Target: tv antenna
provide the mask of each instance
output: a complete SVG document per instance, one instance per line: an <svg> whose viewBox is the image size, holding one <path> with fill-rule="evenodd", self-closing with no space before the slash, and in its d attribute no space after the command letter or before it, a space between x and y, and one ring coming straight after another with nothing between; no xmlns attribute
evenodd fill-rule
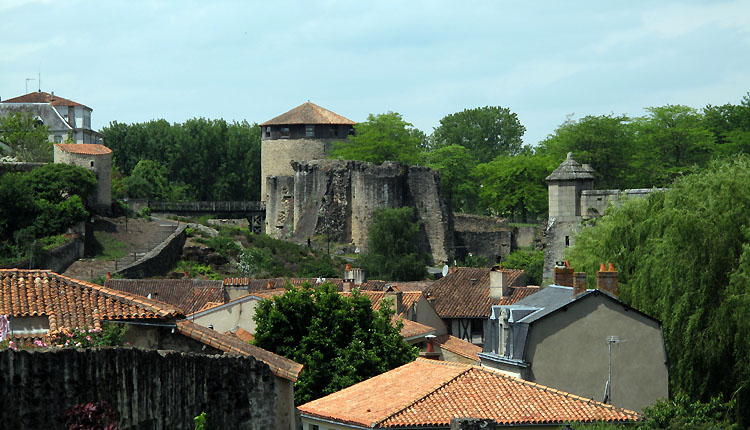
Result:
<svg viewBox="0 0 750 430"><path fill-rule="evenodd" d="M606 383L605 388L603 403L611 403L611 391L612 369L612 345L618 345L625 340L620 340L617 336L609 336L606 340L608 347L609 362L608 365L608 378Z"/></svg>
<svg viewBox="0 0 750 430"><path fill-rule="evenodd" d="M25 79L26 83L26 92L28 95L28 85L29 81L34 81L38 79L34 78L27 78Z"/></svg>

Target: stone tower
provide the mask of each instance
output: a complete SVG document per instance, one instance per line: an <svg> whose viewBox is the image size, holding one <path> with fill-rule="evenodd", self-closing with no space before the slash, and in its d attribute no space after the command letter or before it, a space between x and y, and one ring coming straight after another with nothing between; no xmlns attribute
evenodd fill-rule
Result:
<svg viewBox="0 0 750 430"><path fill-rule="evenodd" d="M93 209L102 214L109 214L111 210L111 191L112 151L106 146L99 144L54 144L54 163L58 163L71 164L91 170L95 174L97 181L97 186L89 199L89 203Z"/></svg>
<svg viewBox="0 0 750 430"><path fill-rule="evenodd" d="M573 236L580 230L582 217L581 196L584 191L593 189L594 171L589 165L582 165L571 158L573 153L568 153L567 157L546 179L548 183L549 213L547 232L547 243L545 253L544 280L552 279L555 262L563 259L565 248L573 245Z"/></svg>
<svg viewBox="0 0 750 430"><path fill-rule="evenodd" d="M265 203L268 199L267 178L271 176L278 177L290 177L295 175L291 165L291 161L302 162L319 159L327 158L332 142L346 139L348 135L352 133L355 122L333 112L308 101L293 109L261 124L261 199Z"/></svg>

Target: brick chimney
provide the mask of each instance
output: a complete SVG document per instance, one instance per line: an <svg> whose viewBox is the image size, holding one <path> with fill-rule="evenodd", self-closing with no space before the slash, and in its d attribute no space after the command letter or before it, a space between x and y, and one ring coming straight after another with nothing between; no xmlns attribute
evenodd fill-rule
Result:
<svg viewBox="0 0 750 430"><path fill-rule="evenodd" d="M586 279L587 275L586 272L575 272L574 275L574 292L573 290L574 297L586 292L587 289L586 284Z"/></svg>
<svg viewBox="0 0 750 430"><path fill-rule="evenodd" d="M500 299L510 293L509 278L509 272L503 269L502 266L494 265L490 271L490 299Z"/></svg>
<svg viewBox="0 0 750 430"><path fill-rule="evenodd" d="M424 358L438 360L440 359L440 352L436 352L434 348L433 339L437 336L433 335L426 335L427 343L425 351L420 352L420 356Z"/></svg>
<svg viewBox="0 0 750 430"><path fill-rule="evenodd" d="M563 265L556 265L554 268L553 284L560 286L574 287L574 270L570 267L570 263L566 260Z"/></svg>
<svg viewBox="0 0 750 430"><path fill-rule="evenodd" d="M605 264L601 262L600 269L597 273L597 289L608 292L616 297L619 297L618 273L615 269L613 264L610 262L608 268L605 268Z"/></svg>

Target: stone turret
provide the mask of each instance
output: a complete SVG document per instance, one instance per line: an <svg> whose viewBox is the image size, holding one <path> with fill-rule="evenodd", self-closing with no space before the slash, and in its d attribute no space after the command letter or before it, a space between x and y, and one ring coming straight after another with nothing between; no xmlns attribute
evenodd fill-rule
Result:
<svg viewBox="0 0 750 430"><path fill-rule="evenodd" d="M577 218L581 216L581 207L580 203L582 190L593 190L594 170L588 165L582 165L572 158L572 153L568 153L566 160L561 163L546 179L548 185L549 207L549 217L557 219L559 221L577 221Z"/></svg>

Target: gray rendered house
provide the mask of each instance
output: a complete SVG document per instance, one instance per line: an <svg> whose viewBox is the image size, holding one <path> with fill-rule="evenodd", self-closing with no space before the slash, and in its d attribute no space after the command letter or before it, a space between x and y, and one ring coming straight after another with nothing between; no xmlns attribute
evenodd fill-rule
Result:
<svg viewBox="0 0 750 430"><path fill-rule="evenodd" d="M587 290L585 286L585 273L576 273L577 287L552 285L511 305L493 306L483 351L479 354L482 365L494 368L511 375L585 397L633 410L640 410L658 400L668 396L668 369L661 322L621 302L617 297L617 271L599 271L598 276L599 289ZM561 271L570 271L568 279L572 280L573 270L564 267ZM610 288L604 287L608 278Z"/></svg>

